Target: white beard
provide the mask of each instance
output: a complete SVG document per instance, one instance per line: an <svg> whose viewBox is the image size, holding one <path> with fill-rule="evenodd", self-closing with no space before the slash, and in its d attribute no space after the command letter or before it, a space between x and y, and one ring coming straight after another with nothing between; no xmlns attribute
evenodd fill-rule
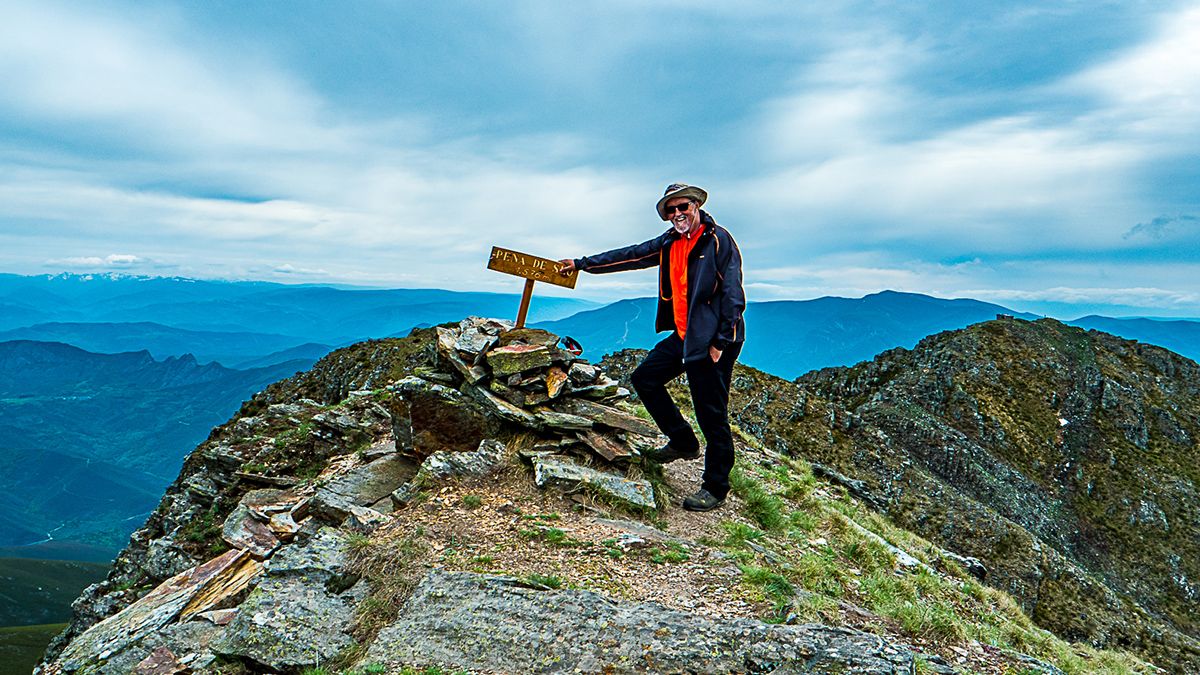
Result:
<svg viewBox="0 0 1200 675"><path fill-rule="evenodd" d="M681 234L686 235L691 228L690 222L686 215L681 215L671 220L672 224L676 231Z"/></svg>

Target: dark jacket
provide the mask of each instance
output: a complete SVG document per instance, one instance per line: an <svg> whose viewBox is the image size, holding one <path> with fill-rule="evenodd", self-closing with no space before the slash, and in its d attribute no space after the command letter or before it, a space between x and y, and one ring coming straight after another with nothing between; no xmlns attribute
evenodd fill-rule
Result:
<svg viewBox="0 0 1200 675"><path fill-rule="evenodd" d="M729 232L717 224L708 213L701 210L701 220L706 227L688 257L688 292L687 329L684 341L684 361L689 362L708 358L709 345L723 351L729 344L744 341L743 311L745 306L740 251ZM675 330L670 277L670 247L682 236L672 227L660 236L642 243L577 259L574 263L578 269L591 273L607 273L659 266L659 297L656 320L656 332Z"/></svg>

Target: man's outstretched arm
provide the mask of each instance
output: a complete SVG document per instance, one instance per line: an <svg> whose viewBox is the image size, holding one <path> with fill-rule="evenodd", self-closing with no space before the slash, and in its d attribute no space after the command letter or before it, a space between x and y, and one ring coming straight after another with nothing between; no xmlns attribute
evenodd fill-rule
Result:
<svg viewBox="0 0 1200 675"><path fill-rule="evenodd" d="M661 251L670 233L665 233L658 237L638 244L576 259L564 259L559 261L561 273L565 275L577 270L593 273L605 273L648 268L659 264Z"/></svg>

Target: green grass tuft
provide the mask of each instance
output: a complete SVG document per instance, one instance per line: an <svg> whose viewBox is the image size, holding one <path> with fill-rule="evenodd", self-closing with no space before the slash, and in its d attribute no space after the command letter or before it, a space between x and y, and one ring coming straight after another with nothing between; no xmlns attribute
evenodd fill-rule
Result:
<svg viewBox="0 0 1200 675"><path fill-rule="evenodd" d="M786 522L784 514L785 505L782 499L769 492L764 484L751 476L739 466L735 466L730 475L731 491L744 502L744 510L749 517L765 530L774 531L781 529Z"/></svg>
<svg viewBox="0 0 1200 675"><path fill-rule="evenodd" d="M537 586L552 589L558 589L562 587L563 581L560 577L553 575L545 575L537 573L531 573L521 577L522 582L532 586Z"/></svg>

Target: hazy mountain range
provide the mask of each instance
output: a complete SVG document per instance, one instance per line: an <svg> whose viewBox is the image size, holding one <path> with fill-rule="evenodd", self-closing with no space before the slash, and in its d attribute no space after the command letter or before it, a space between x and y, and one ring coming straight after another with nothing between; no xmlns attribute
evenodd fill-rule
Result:
<svg viewBox="0 0 1200 675"><path fill-rule="evenodd" d="M917 294L886 291L859 298L826 297L810 300L749 303L745 314L747 338L740 360L746 364L789 379L821 367L852 365L895 347L910 348L927 335L957 329L1004 314L1032 320L1038 316L1015 311L1000 305L968 299L943 299ZM572 336L583 345L586 357L596 361L603 355L625 348L649 348L666 335L654 333L656 299L650 298L626 300L561 319L536 324L558 334ZM1200 358L1200 321L1182 320L1124 319L1090 316L1065 323L1162 346L1194 359Z"/></svg>
<svg viewBox="0 0 1200 675"><path fill-rule="evenodd" d="M520 296L513 294L458 292L430 289L371 290L252 282L232 282L111 275L63 275L34 277L0 274L0 331L54 323L85 324L159 324L142 328L157 343L140 346L159 356L157 341L177 341L183 334L174 331L197 331L206 335L192 336L205 348L220 344L212 333L255 334L247 338L275 345L270 351L306 343L341 345L369 338L408 333L414 326L435 324L469 315L516 316ZM530 321L559 319L585 309L597 307L599 303L569 298L539 297L530 309ZM107 340L118 340L119 330L109 327ZM42 327L37 330L52 332L69 329L60 327ZM24 333L25 339L47 339Z"/></svg>

